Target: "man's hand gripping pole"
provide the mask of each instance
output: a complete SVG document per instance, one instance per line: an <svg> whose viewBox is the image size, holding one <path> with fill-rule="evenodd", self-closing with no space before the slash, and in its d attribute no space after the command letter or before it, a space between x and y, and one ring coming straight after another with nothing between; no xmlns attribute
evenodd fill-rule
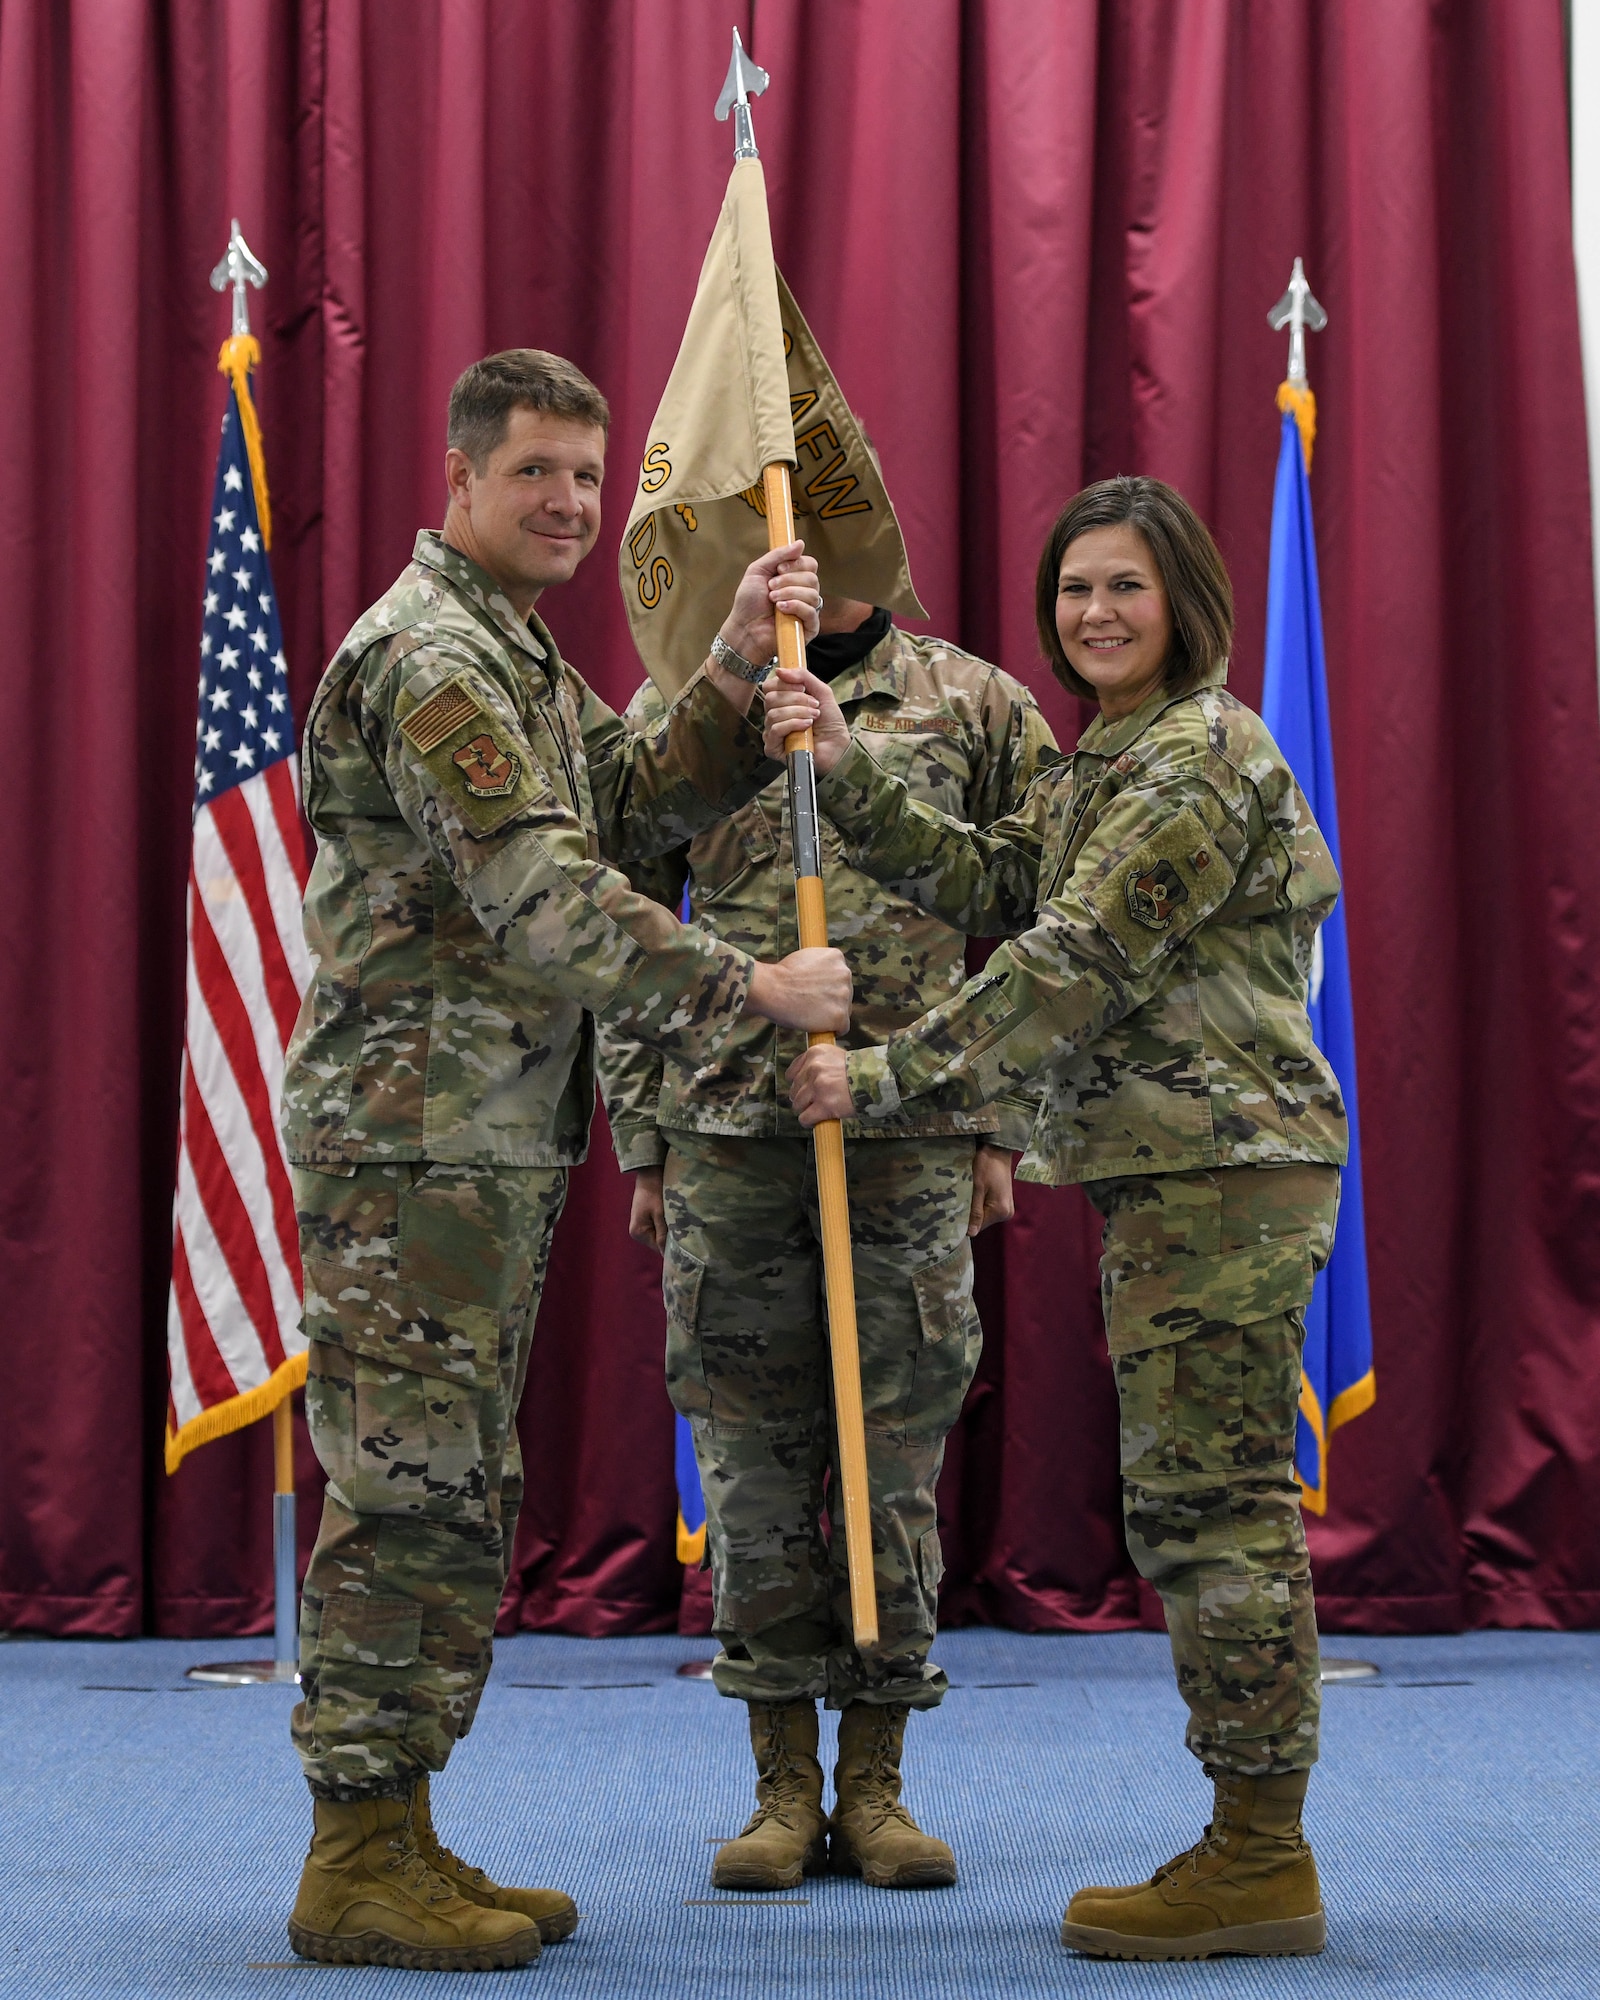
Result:
<svg viewBox="0 0 1600 2000"><path fill-rule="evenodd" d="M858 1649L876 1646L879 1634L872 1549L867 1460L842 1123L832 1119L813 1128L834 1396L838 1470L842 1494L854 1641ZM818 832L812 735L809 729L785 739L799 937L801 947L828 945L827 924ZM789 465L780 461L767 466L763 474L769 547L776 548L796 539ZM805 638L798 619L780 611L776 618L779 664L787 669L805 667ZM831 1044L835 1038L826 1032L808 1034L808 1045Z"/></svg>

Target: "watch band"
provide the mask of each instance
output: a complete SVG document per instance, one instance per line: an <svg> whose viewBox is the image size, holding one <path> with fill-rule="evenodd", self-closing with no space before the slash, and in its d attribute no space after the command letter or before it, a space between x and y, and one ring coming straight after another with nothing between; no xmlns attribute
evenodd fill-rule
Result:
<svg viewBox="0 0 1600 2000"><path fill-rule="evenodd" d="M775 656L763 663L752 662L736 651L719 634L712 639L710 650L711 657L726 670L746 681L758 684L765 680L778 664Z"/></svg>

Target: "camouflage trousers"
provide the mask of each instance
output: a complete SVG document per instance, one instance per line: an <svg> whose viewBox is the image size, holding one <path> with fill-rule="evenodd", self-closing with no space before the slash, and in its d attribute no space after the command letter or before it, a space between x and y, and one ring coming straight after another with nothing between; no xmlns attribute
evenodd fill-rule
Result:
<svg viewBox="0 0 1600 2000"><path fill-rule="evenodd" d="M866 1657L853 1646L840 1491L834 1477L831 1379L812 1144L800 1138L729 1138L676 1129L665 1132L667 1375L672 1402L690 1420L704 1493L719 1653L713 1675L720 1693L756 1703L822 1697L834 1708L856 1701L936 1706L948 1683L929 1659L942 1568L934 1496L947 1433L958 1416L982 1349L968 1236L974 1143L970 1138L873 1139L848 1146L848 1170L880 1644Z"/></svg>
<svg viewBox="0 0 1600 2000"><path fill-rule="evenodd" d="M1103 1305L1119 1395L1125 1524L1130 1554L1163 1599L1180 1692L1189 1707L1187 1745L1209 1768L1244 1777L1306 1768L1316 1761L1320 1698L1318 1643L1309 1563L1293 1462L1305 1305L1332 1246L1339 1194L1338 1168L1298 1163L1124 1178L1089 1184L1085 1190L1107 1221L1101 1266Z"/></svg>
<svg viewBox="0 0 1600 2000"><path fill-rule="evenodd" d="M327 1171L296 1167L294 1181L306 1282L305 1323L310 1343L305 1405L311 1438L328 1479L322 1521L301 1597L300 1646L303 1699L293 1712L292 1735L313 1793L329 1799L405 1796L421 1775L442 1770L455 1741L469 1730L491 1663L493 1629L507 1574L524 1482L515 1426L552 1232L565 1196L565 1171L416 1162Z"/></svg>

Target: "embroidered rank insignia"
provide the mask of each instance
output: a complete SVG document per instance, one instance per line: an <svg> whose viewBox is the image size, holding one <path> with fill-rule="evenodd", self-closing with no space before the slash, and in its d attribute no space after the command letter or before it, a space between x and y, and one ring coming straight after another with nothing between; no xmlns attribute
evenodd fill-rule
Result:
<svg viewBox="0 0 1600 2000"><path fill-rule="evenodd" d="M514 754L502 751L489 734L482 732L453 753L451 761L461 770L467 790L477 798L497 798L507 796L516 785L521 769L520 759Z"/></svg>
<svg viewBox="0 0 1600 2000"><path fill-rule="evenodd" d="M401 725L403 732L421 754L426 755L444 741L447 736L480 713L479 703L458 680L447 682L409 713Z"/></svg>
<svg viewBox="0 0 1600 2000"><path fill-rule="evenodd" d="M1160 859L1143 872L1128 876L1125 893L1129 913L1136 921L1150 929L1161 930L1169 926L1178 907L1188 900L1188 891L1172 862Z"/></svg>

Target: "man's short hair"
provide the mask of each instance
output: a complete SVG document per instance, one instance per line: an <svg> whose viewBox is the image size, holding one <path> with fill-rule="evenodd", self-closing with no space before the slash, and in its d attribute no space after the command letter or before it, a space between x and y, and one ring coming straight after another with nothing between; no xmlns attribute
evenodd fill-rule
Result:
<svg viewBox="0 0 1600 2000"><path fill-rule="evenodd" d="M571 361L543 350L518 348L491 355L470 365L457 380L450 395L447 446L463 451L478 471L505 438L512 410L525 408L595 426L608 433L610 413L606 397Z"/></svg>

